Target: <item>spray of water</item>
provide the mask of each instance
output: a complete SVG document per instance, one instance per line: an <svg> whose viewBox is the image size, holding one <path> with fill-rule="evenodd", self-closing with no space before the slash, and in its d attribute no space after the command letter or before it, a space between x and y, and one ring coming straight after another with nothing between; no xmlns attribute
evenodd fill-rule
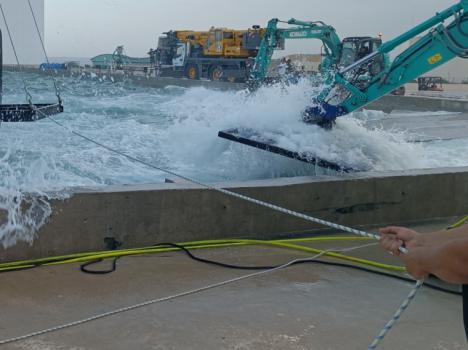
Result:
<svg viewBox="0 0 468 350"><path fill-rule="evenodd" d="M288 87L276 86L260 89L254 96L241 92L214 92L201 88L187 90L184 94L164 103L164 109L173 121L167 128L159 132L158 137L166 155L177 163L177 167L193 173L197 168L209 173L216 173L216 169L227 170L226 178L267 178L279 173L285 176L304 175L312 175L318 170L311 166L289 161L284 158L215 138L218 131L233 128L248 128L260 131L262 135L275 140L279 146L293 151L308 152L321 158L362 170L392 170L407 169L411 167L422 168L426 166L422 147L405 141L406 135L402 133L392 133L379 129L370 129L366 127L363 120L367 119L369 112L361 112L338 120L336 127L331 131L326 131L315 125L304 124L300 117L304 108L309 102L314 90L304 81Z"/></svg>
<svg viewBox="0 0 468 350"><path fill-rule="evenodd" d="M0 175L2 179L0 186L0 243L6 248L15 244L19 240L31 243L34 237L34 233L45 224L52 211L49 202L50 197L45 193L33 188L37 188L37 179L45 179L49 170L49 165L45 164L39 159L35 161L32 167L25 167L21 160L7 151L0 159ZM22 184L18 183L19 178L23 179ZM59 196L63 198L64 194Z"/></svg>
<svg viewBox="0 0 468 350"><path fill-rule="evenodd" d="M258 130L264 135L275 139L280 146L295 151L306 151L325 159L363 170L387 170L431 167L439 159L437 166L443 166L451 147L461 150L468 150L468 141L433 148L429 145L411 144L405 141L407 135L368 127L365 121L385 117L381 112L360 112L340 119L333 131L325 131L316 126L303 124L300 115L314 93L308 82L302 81L297 85L262 88L252 95L244 91L214 91L201 88L186 89L173 87L155 90L95 79L88 80L77 78L59 78L67 112L57 117L67 126L114 148L155 164L204 181L243 180L323 174L328 172L310 165L217 138L218 131L231 128L250 128ZM19 240L31 242L35 233L44 224L51 213L50 199L63 197L70 187L100 187L110 185L152 183L163 182L164 175L99 148L71 135L45 119L36 123L0 124L0 243L7 248ZM53 101L54 96L42 77L31 75L27 79L36 102ZM6 74L5 102L23 102L21 80L14 74ZM456 165L465 165L462 157Z"/></svg>

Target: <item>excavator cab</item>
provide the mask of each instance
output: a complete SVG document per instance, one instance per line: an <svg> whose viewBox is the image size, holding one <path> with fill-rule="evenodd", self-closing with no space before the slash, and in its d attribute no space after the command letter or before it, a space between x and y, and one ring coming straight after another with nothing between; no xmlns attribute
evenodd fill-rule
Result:
<svg viewBox="0 0 468 350"><path fill-rule="evenodd" d="M377 50L382 45L382 41L380 38L364 37L349 37L342 40L342 52L340 62L340 67L346 67L356 62Z"/></svg>
<svg viewBox="0 0 468 350"><path fill-rule="evenodd" d="M362 37L349 37L342 40L342 45L341 56L339 61L338 68L344 75L358 90L365 91L372 79L384 70L389 56L376 53L382 45L382 38ZM314 99L313 106L307 108L304 112L303 118L304 122L318 125L326 129L332 129L335 119L339 116L346 114L346 111L339 105L342 101L349 97L350 93L344 88L338 85L329 92L325 103L321 103ZM375 53L372 58L366 61L362 59ZM365 62L358 63L361 59Z"/></svg>

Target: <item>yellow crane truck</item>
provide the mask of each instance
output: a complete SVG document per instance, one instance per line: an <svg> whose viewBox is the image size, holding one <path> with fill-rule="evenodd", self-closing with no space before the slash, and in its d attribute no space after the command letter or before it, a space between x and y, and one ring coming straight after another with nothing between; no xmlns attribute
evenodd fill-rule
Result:
<svg viewBox="0 0 468 350"><path fill-rule="evenodd" d="M206 79L218 81L244 82L248 79L249 70L254 63L264 35L266 30L258 26L245 30L237 30L213 27L208 31L196 31L186 30L165 32L159 39L157 49L150 50L149 54L158 76L194 79Z"/></svg>

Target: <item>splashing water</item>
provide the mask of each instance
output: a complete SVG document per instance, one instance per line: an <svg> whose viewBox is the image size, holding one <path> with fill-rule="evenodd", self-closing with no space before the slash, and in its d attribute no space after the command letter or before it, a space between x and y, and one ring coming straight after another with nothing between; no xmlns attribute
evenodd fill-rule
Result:
<svg viewBox="0 0 468 350"><path fill-rule="evenodd" d="M365 127L361 120L352 116L339 120L336 127L331 131L325 131L318 126L304 124L300 117L305 106L309 103L313 90L306 82L291 86L286 91L281 85L262 89L252 96L237 92L214 92L201 88L187 90L184 94L165 102L163 107L167 114L174 118L173 123L160 133L157 139L162 141L162 146L178 168L188 172L198 172L198 176L219 174L228 179L233 177L237 179L266 178L277 176L313 175L315 171L314 167L239 145L217 140L213 137L220 130L238 127L260 129L263 135L276 139L279 146L293 151L310 152L321 158L358 169L374 170L407 169L412 167L424 168L426 164L421 146L405 142L405 133L391 133L376 129L371 130Z"/></svg>
<svg viewBox="0 0 468 350"><path fill-rule="evenodd" d="M33 238L33 233L44 224L46 219L51 213L51 207L48 201L49 197L40 191L34 190L27 192L30 187L36 187L35 181L31 181L33 178L32 170L36 169L39 175L44 168L44 165L41 160L35 160L32 168L25 168L22 164L21 157L15 157L9 151L0 158L0 174L2 181L0 184L0 241L5 248L15 244L18 239L25 241L31 242ZM23 183L19 184L17 178L24 178Z"/></svg>
<svg viewBox="0 0 468 350"><path fill-rule="evenodd" d="M325 159L356 168L374 170L395 170L436 166L466 165L463 159L455 161L447 156L453 146L457 151L468 150L468 142L442 143L435 146L407 143L404 133L392 133L378 129L369 129L365 124L366 119L381 118L385 114L378 112L360 112L339 120L336 127L328 132L312 125L306 125L300 121L301 112L310 100L313 90L306 81L286 88L277 86L261 89L252 95L242 91L221 92L198 88L187 89L174 87L159 89L142 88L123 83L114 83L97 78L90 80L75 78L59 78L66 112L55 117L68 127L109 146L154 164L203 181L243 180L323 174L328 172L310 165L217 138L218 131L236 127L255 128L266 135L275 134L280 145L291 150L309 151ZM4 123L0 125L0 243L7 247L19 240L31 242L36 231L44 224L51 213L50 199L66 197L68 187L98 187L123 184L157 183L165 180L163 174L102 149L70 134L47 119L34 123ZM55 98L48 78L28 73L26 78L35 102L53 102ZM24 101L21 79L18 74L5 73L4 103L20 103Z"/></svg>

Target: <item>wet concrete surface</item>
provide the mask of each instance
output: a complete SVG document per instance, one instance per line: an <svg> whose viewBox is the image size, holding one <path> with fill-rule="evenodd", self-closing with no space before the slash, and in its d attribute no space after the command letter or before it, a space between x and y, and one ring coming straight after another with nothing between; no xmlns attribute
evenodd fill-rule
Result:
<svg viewBox="0 0 468 350"><path fill-rule="evenodd" d="M131 311L71 328L0 347L0 349L84 349L150 349L165 350L174 349L291 350L365 349L410 291L412 284L359 271L307 263L197 294ZM251 272L225 269L192 261L181 253L164 253L158 255L120 259L116 273L103 276L81 274L76 265L42 268L0 275L0 339L17 336L152 299L164 297L244 275ZM460 297L423 288L409 309L384 341L379 349L466 349L462 320ZM234 264L252 265L279 264L298 258L307 257L305 253L268 247L242 247L199 250L196 254L207 258ZM381 251L378 246L371 246L348 254L389 263L399 263L396 258ZM308 244L318 248L342 248L366 244L362 242L333 242ZM442 221L416 226L423 231L434 230L444 226Z"/></svg>
<svg viewBox="0 0 468 350"><path fill-rule="evenodd" d="M407 132L406 137L408 141L419 142L425 142L441 140L448 140L468 138L468 113L446 112L421 112L420 114L412 112L411 117L403 111L395 111L382 118L366 121L366 125L370 127L375 127L394 132Z"/></svg>

